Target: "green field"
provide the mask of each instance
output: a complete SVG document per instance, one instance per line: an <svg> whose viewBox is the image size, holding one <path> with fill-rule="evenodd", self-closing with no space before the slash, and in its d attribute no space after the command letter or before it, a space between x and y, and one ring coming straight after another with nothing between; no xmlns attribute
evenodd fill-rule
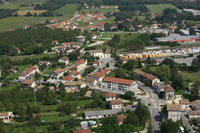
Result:
<svg viewBox="0 0 200 133"><path fill-rule="evenodd" d="M23 4L30 5L35 4L33 5L38 4L42 4L46 2L48 0L13 0L12 4L13 3Z"/></svg>
<svg viewBox="0 0 200 133"><path fill-rule="evenodd" d="M17 86L21 84L18 84L10 83L9 86L4 87L0 87L0 92L7 90L11 90L15 88Z"/></svg>
<svg viewBox="0 0 200 133"><path fill-rule="evenodd" d="M117 9L112 8L108 9L104 9L100 8L96 9L97 8L94 8L90 9L83 9L79 12L82 13L91 13L89 12L93 13L97 13L96 12L102 13L115 12L119 12L119 10Z"/></svg>
<svg viewBox="0 0 200 133"><path fill-rule="evenodd" d="M168 8L175 9L178 11L181 11L179 9L171 4L153 4L151 5L145 5L149 10L150 12L154 13L159 14L159 15L163 13L163 10Z"/></svg>
<svg viewBox="0 0 200 133"><path fill-rule="evenodd" d="M200 24L200 21L188 20L187 21L186 19L187 23L192 24Z"/></svg>
<svg viewBox="0 0 200 133"><path fill-rule="evenodd" d="M63 16L70 17L74 16L73 15L77 10L80 5L81 4L66 4L66 5L55 11L53 12L56 13L63 14Z"/></svg>
<svg viewBox="0 0 200 133"><path fill-rule="evenodd" d="M20 6L20 4L10 3L6 4L0 4L0 9L18 9Z"/></svg>
<svg viewBox="0 0 200 133"><path fill-rule="evenodd" d="M133 16L134 21L136 17L139 19L137 20L143 21L146 17L147 16Z"/></svg>
<svg viewBox="0 0 200 133"><path fill-rule="evenodd" d="M200 72L195 73L181 72L180 73L182 76L184 80L197 81L199 81L200 83Z"/></svg>

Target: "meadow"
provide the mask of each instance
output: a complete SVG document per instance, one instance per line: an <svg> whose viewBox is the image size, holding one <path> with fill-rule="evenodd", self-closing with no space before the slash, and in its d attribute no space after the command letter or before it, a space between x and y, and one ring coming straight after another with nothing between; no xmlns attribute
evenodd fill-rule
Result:
<svg viewBox="0 0 200 133"><path fill-rule="evenodd" d="M73 15L77 10L80 5L81 4L66 4L66 5L55 11L53 12L56 13L63 14L63 16L68 17L72 17Z"/></svg>
<svg viewBox="0 0 200 133"><path fill-rule="evenodd" d="M23 16L27 14L28 12L32 14L33 15L36 13L38 15L47 11L48 10L20 10L16 12L14 12L21 16Z"/></svg>
<svg viewBox="0 0 200 133"><path fill-rule="evenodd" d="M150 5L145 5L149 10L151 12L159 15L163 13L163 10L168 8L173 9L175 9L180 12L180 10L178 8L171 4L154 4Z"/></svg>
<svg viewBox="0 0 200 133"><path fill-rule="evenodd" d="M96 13L97 12L102 13L115 12L119 12L119 10L114 8L105 9L101 8L91 8L89 9L84 9L80 10L80 13Z"/></svg>

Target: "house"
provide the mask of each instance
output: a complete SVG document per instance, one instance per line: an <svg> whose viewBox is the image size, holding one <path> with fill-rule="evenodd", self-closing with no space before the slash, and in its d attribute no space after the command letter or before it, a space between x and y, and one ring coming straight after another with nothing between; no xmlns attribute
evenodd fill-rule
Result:
<svg viewBox="0 0 200 133"><path fill-rule="evenodd" d="M192 109L196 111L199 110L200 110L200 100L196 100L191 102Z"/></svg>
<svg viewBox="0 0 200 133"><path fill-rule="evenodd" d="M176 122L178 120L180 120L181 116L181 111L182 113L181 106L182 105L176 104L167 104L168 118L169 119L171 119Z"/></svg>
<svg viewBox="0 0 200 133"><path fill-rule="evenodd" d="M32 79L34 76L36 72L40 73L39 68L37 65L33 65L35 66L32 66L28 68L21 73L19 75L19 80Z"/></svg>
<svg viewBox="0 0 200 133"><path fill-rule="evenodd" d="M193 111L187 112L187 117L188 115L189 119L194 118L200 118L200 110L196 110L198 111Z"/></svg>
<svg viewBox="0 0 200 133"><path fill-rule="evenodd" d="M120 57L120 63L122 64L126 64L129 59L130 58L124 57Z"/></svg>
<svg viewBox="0 0 200 133"><path fill-rule="evenodd" d="M109 53L97 50L93 51L91 53L92 56L102 58L107 58L112 56L109 54Z"/></svg>
<svg viewBox="0 0 200 133"><path fill-rule="evenodd" d="M59 68L50 73L50 79L59 79L63 76L66 71L66 69Z"/></svg>
<svg viewBox="0 0 200 133"><path fill-rule="evenodd" d="M16 48L17 53L20 54L21 52L22 51L18 48Z"/></svg>
<svg viewBox="0 0 200 133"><path fill-rule="evenodd" d="M110 108L113 109L119 109L123 108L123 100L114 100L110 102Z"/></svg>
<svg viewBox="0 0 200 133"><path fill-rule="evenodd" d="M81 129L79 130L73 130L73 133L92 133L90 129Z"/></svg>
<svg viewBox="0 0 200 133"><path fill-rule="evenodd" d="M30 88L28 87L32 88L35 88L36 86L36 82L34 80L28 79L27 80L23 80L21 83L24 88Z"/></svg>
<svg viewBox="0 0 200 133"><path fill-rule="evenodd" d="M53 42L52 40L52 45L56 45L60 43L59 42L58 40L54 40Z"/></svg>
<svg viewBox="0 0 200 133"><path fill-rule="evenodd" d="M75 64L77 68L78 73L79 72L84 71L87 65L87 60L83 59L80 60L76 62L75 63Z"/></svg>
<svg viewBox="0 0 200 133"><path fill-rule="evenodd" d="M91 34L91 38L93 39L97 39L97 35L95 34Z"/></svg>
<svg viewBox="0 0 200 133"><path fill-rule="evenodd" d="M117 118L118 122L117 120L118 125L119 125L123 124L126 120L126 116L122 114L118 115L117 114Z"/></svg>
<svg viewBox="0 0 200 133"><path fill-rule="evenodd" d="M0 120L1 120L5 123L9 123L13 118L14 117L13 112L0 112Z"/></svg>
<svg viewBox="0 0 200 133"><path fill-rule="evenodd" d="M75 70L71 70L70 72L69 70L69 75L74 78L78 78L76 79L80 80L82 79L80 72L79 72Z"/></svg>
<svg viewBox="0 0 200 133"><path fill-rule="evenodd" d="M52 66L50 65L52 64L48 61L39 61L39 66L43 66L44 65L48 67Z"/></svg>
<svg viewBox="0 0 200 133"><path fill-rule="evenodd" d="M92 65L95 67L97 67L101 66L101 62L99 61L96 61L92 62Z"/></svg>
<svg viewBox="0 0 200 133"><path fill-rule="evenodd" d="M155 76L151 74L146 73L140 70L134 70L133 72L133 76L137 79L146 84L150 86L152 86L156 83L159 83L160 81L160 79L159 79Z"/></svg>
<svg viewBox="0 0 200 133"><path fill-rule="evenodd" d="M61 82L66 82L73 81L75 79L71 76L70 75L62 77Z"/></svg>
<svg viewBox="0 0 200 133"><path fill-rule="evenodd" d="M76 81L69 81L71 82L66 82L64 83L65 89L69 89L68 88L75 90L77 89L80 90L82 88L86 87L86 84L84 82Z"/></svg>
<svg viewBox="0 0 200 133"><path fill-rule="evenodd" d="M86 78L82 81L86 83L86 85L91 86L96 86L97 82L97 81L93 79Z"/></svg>
<svg viewBox="0 0 200 133"><path fill-rule="evenodd" d="M89 75L89 78L92 79L93 79L100 83L100 81L101 83L103 79L110 71L110 69L108 68L106 68L102 70L93 74Z"/></svg>
<svg viewBox="0 0 200 133"><path fill-rule="evenodd" d="M110 89L112 90L116 90L124 92L129 91L133 91L138 88L138 86L136 82L137 81L125 79L120 78L106 77L102 80L104 81L101 83L101 87L104 88Z"/></svg>
<svg viewBox="0 0 200 133"><path fill-rule="evenodd" d="M121 113L121 109L116 109L112 110L101 110L87 111L84 112L85 118L86 119L98 119L111 116L119 113L120 111Z"/></svg>
<svg viewBox="0 0 200 133"><path fill-rule="evenodd" d="M65 63L65 65L68 65L69 64L69 60L68 57L64 56L57 61L60 63Z"/></svg>
<svg viewBox="0 0 200 133"><path fill-rule="evenodd" d="M106 101L111 101L116 100L117 96L116 94L112 92L109 92L104 94Z"/></svg>
<svg viewBox="0 0 200 133"><path fill-rule="evenodd" d="M85 37L81 35L77 37L76 37L79 42L84 42L85 41Z"/></svg>
<svg viewBox="0 0 200 133"><path fill-rule="evenodd" d="M174 88L170 87L172 86L167 86L165 87L164 88L164 96L165 100L168 100L174 98L174 92L175 92Z"/></svg>

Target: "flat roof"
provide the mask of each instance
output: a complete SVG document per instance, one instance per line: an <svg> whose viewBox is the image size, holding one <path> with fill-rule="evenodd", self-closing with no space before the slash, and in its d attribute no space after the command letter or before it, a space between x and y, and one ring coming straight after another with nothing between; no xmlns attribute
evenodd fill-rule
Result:
<svg viewBox="0 0 200 133"><path fill-rule="evenodd" d="M89 116L87 117L91 116L95 116L106 115L113 115L118 113L122 110L120 109L116 109L112 110L99 110L89 111L85 111L85 116Z"/></svg>

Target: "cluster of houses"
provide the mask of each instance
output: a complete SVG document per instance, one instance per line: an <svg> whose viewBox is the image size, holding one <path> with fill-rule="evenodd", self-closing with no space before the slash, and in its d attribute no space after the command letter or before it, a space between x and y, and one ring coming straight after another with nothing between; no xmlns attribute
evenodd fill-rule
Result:
<svg viewBox="0 0 200 133"><path fill-rule="evenodd" d="M76 17L76 21L84 21L87 22L85 21L98 20L104 20L106 18L103 13L88 13L86 14L78 14Z"/></svg>
<svg viewBox="0 0 200 133"><path fill-rule="evenodd" d="M195 54L200 53L200 47L198 46L194 46L196 47L181 48L173 49L157 50L150 51L140 52L132 53L124 54L120 54L120 59L123 63L125 62L126 64L127 60L132 59L139 59L137 58L143 59L144 57L144 59L149 57L152 58L168 57L171 56L185 56L191 54Z"/></svg>

